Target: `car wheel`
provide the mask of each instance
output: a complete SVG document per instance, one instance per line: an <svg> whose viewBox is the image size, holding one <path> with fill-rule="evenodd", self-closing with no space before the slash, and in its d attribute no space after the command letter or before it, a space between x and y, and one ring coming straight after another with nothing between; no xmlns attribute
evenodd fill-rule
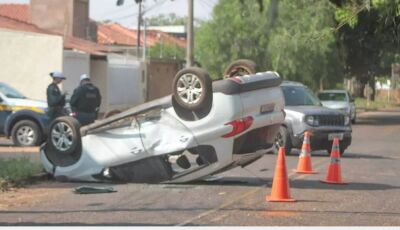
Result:
<svg viewBox="0 0 400 230"><path fill-rule="evenodd" d="M200 68L196 67L189 67L191 68L186 68L178 72L174 79L173 84L173 96L177 103L185 109L194 110L200 109L206 107L212 100L212 85L212 81L207 72Z"/></svg>
<svg viewBox="0 0 400 230"><path fill-rule="evenodd" d="M356 124L356 114L352 120L351 119L352 124Z"/></svg>
<svg viewBox="0 0 400 230"><path fill-rule="evenodd" d="M278 152L280 147L285 147L285 154L288 155L291 153L292 147L290 140L289 134L287 128L283 126L282 125L279 129L279 131L276 136L274 145L276 155Z"/></svg>
<svg viewBox="0 0 400 230"><path fill-rule="evenodd" d="M340 145L339 146L339 153L341 157L344 153L346 149L346 148ZM326 151L327 151L329 156L331 155L332 148L331 150L331 148L327 148Z"/></svg>
<svg viewBox="0 0 400 230"><path fill-rule="evenodd" d="M56 153L62 154L66 155L74 153L77 147L81 145L80 128L80 124L75 118L71 117L63 116L65 117L60 117L56 119L51 123L48 135L48 144L52 151Z"/></svg>
<svg viewBox="0 0 400 230"><path fill-rule="evenodd" d="M21 120L14 125L11 132L12 139L14 144L18 146L36 146L40 144L42 140L42 132L38 125L33 121L29 120Z"/></svg>
<svg viewBox="0 0 400 230"><path fill-rule="evenodd" d="M236 76L241 76L251 74L255 74L257 70L256 69L256 64L254 61L246 59L240 59L231 63L224 72L224 78L228 78Z"/></svg>

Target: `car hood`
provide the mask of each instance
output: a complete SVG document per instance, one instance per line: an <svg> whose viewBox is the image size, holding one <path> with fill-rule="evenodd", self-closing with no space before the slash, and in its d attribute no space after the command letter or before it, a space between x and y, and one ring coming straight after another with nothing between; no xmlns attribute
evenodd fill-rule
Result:
<svg viewBox="0 0 400 230"><path fill-rule="evenodd" d="M285 106L285 110L286 112L289 111L300 113L307 115L338 115L342 114L342 113L336 110L320 106Z"/></svg>
<svg viewBox="0 0 400 230"><path fill-rule="evenodd" d="M350 107L349 106L347 102L335 101L321 101L321 102L325 108L326 107L333 109L338 109Z"/></svg>
<svg viewBox="0 0 400 230"><path fill-rule="evenodd" d="M47 102L38 100L26 99L14 99L8 98L8 100L7 101L9 106L14 110L20 110L25 109L34 111L38 110L43 111L47 108Z"/></svg>

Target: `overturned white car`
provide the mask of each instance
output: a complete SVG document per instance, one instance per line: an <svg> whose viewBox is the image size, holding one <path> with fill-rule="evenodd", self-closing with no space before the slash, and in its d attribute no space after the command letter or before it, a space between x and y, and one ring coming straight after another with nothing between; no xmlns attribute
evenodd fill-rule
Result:
<svg viewBox="0 0 400 230"><path fill-rule="evenodd" d="M47 142L41 146L41 160L46 171L59 180L80 181L115 181L149 183L179 183L200 179L239 166L244 166L253 162L267 152L273 152L275 136L284 120L284 100L280 87L281 79L276 72L264 72L251 75L239 76L213 82L204 70L197 68L189 68L180 71L175 77L173 85L174 94L139 106L81 128L73 117L60 117L51 123Z"/></svg>

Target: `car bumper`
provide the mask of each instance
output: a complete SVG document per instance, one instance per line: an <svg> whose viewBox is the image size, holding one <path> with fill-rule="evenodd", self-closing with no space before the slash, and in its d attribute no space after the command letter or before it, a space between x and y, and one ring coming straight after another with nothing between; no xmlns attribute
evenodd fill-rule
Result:
<svg viewBox="0 0 400 230"><path fill-rule="evenodd" d="M326 150L331 149L333 142L333 140L329 140L329 135L332 134L343 134L343 138L344 139L340 140L340 145L341 149L345 149L351 144L352 138L352 131L350 130L309 130L312 132L312 136L310 138L310 146L312 150ZM293 147L297 148L301 148L303 141L304 137L304 133L301 133L301 134L293 136L292 139L292 143Z"/></svg>

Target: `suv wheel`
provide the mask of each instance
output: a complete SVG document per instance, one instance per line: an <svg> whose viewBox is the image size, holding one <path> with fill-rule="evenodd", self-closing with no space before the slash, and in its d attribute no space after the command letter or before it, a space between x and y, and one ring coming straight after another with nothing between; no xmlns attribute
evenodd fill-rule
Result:
<svg viewBox="0 0 400 230"><path fill-rule="evenodd" d="M292 147L290 140L289 134L287 128L283 126L282 125L279 129L279 131L276 136L274 145L275 147L275 153L278 153L280 147L285 147L285 154L288 155L291 153Z"/></svg>
<svg viewBox="0 0 400 230"><path fill-rule="evenodd" d="M254 61L246 59L240 59L231 63L224 72L224 78L228 78L237 76L241 76L251 74L255 74L256 72L256 64Z"/></svg>
<svg viewBox="0 0 400 230"><path fill-rule="evenodd" d="M42 140L42 133L38 125L34 122L30 120L21 120L14 125L11 132L12 139L14 144L18 146L35 146L39 145Z"/></svg>
<svg viewBox="0 0 400 230"><path fill-rule="evenodd" d="M185 109L191 110L195 110L207 107L207 103L212 102L211 97L212 99L212 81L207 72L200 68L196 67L189 67L191 68L186 68L178 72L174 79L173 84L173 96L177 103Z"/></svg>
<svg viewBox="0 0 400 230"><path fill-rule="evenodd" d="M339 144L339 152L340 156L344 156L343 155L346 149L345 150L345 146L344 148L343 146ZM328 152L328 156L332 155L331 154L331 148L327 148L326 151Z"/></svg>
<svg viewBox="0 0 400 230"><path fill-rule="evenodd" d="M75 118L71 117L63 116L65 117L60 117L54 120L50 126L48 137L48 144L54 151L58 153L67 155L73 153L81 143L80 128L80 124Z"/></svg>

